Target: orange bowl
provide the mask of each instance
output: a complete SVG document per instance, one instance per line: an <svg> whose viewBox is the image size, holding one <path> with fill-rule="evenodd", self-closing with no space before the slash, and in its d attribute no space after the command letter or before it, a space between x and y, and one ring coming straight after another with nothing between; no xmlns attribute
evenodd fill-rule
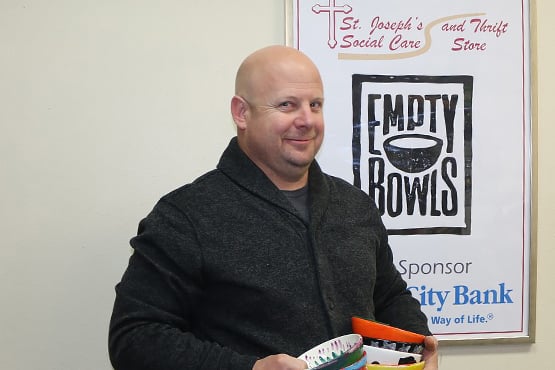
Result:
<svg viewBox="0 0 555 370"><path fill-rule="evenodd" d="M353 333L358 334L365 338L370 338L401 342L410 343L423 343L425 338L424 335L405 330L371 320L367 320L359 317L352 317L351 321Z"/></svg>

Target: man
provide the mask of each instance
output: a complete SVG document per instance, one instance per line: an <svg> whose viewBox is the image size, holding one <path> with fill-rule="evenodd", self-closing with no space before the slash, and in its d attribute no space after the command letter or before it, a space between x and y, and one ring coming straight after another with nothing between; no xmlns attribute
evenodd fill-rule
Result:
<svg viewBox="0 0 555 370"><path fill-rule="evenodd" d="M272 46L257 51L246 58L237 72L235 96L231 99L231 113L237 127L237 134L223 154L216 169L163 197L140 224L138 235L131 241L134 251L122 280L116 289L117 295L111 320L109 344L111 361L116 370L231 369L305 369L307 364L295 357L321 342L351 332L351 316L360 316L429 335L426 318L394 266L385 230L374 204L365 193L342 180L323 174L314 158L323 140L323 88L319 72L310 59L296 49L280 46ZM437 369L437 342L431 335L426 342L426 370Z"/></svg>

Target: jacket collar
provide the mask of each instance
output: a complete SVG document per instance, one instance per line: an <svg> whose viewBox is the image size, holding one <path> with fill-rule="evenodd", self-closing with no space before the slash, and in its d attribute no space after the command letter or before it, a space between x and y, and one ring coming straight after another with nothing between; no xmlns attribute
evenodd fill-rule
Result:
<svg viewBox="0 0 555 370"><path fill-rule="evenodd" d="M245 153L240 149L236 137L233 137L228 146L223 153L217 166L217 168L235 183L252 193L278 206L296 214L294 208L281 192L255 163L251 161ZM317 162L313 161L309 169L309 188L311 223L320 219L324 212L329 199L329 186L321 169Z"/></svg>

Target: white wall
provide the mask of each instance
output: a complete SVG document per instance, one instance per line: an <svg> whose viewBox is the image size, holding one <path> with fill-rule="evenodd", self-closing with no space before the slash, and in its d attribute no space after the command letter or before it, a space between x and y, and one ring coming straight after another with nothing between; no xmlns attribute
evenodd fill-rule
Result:
<svg viewBox="0 0 555 370"><path fill-rule="evenodd" d="M127 242L136 231L138 221L145 216L159 196L213 167L234 131L228 111L235 69L246 54L266 44L284 43L283 0L236 0L232 1L140 0L0 0L0 295L0 368L14 370L106 370L111 369L107 355L107 328L114 297L113 286L120 278L131 252ZM538 108L538 243L537 342L533 344L443 347L440 361L442 369L465 370L465 361L475 361L474 369L516 369L552 366L549 334L555 330L551 315L555 299L550 283L554 281L555 273L551 268L555 238L555 188L550 184L555 178L555 146L550 143L555 135L553 94L555 53L551 47L555 42L555 32L550 17L555 11L555 4L538 0Z"/></svg>

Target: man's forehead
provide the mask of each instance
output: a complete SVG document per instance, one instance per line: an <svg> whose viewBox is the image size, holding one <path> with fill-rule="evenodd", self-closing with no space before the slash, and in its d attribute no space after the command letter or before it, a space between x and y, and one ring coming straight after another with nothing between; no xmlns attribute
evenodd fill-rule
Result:
<svg viewBox="0 0 555 370"><path fill-rule="evenodd" d="M276 98L289 99L308 100L323 99L323 92L321 87L317 84L289 84L289 85L278 88L270 91L270 95L276 97Z"/></svg>

